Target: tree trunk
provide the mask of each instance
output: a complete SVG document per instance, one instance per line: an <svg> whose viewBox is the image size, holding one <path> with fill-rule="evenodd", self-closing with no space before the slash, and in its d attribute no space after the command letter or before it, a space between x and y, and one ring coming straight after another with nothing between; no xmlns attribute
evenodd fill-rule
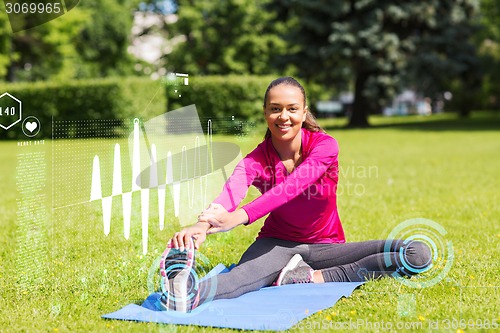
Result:
<svg viewBox="0 0 500 333"><path fill-rule="evenodd" d="M365 128L370 126L368 122L368 113L369 107L368 102L363 92L367 81L370 75L366 72L357 72L355 86L354 99L350 119L347 127L354 128Z"/></svg>
<svg viewBox="0 0 500 333"><path fill-rule="evenodd" d="M459 110L459 114L461 118L468 118L470 115L471 108L467 105L462 105Z"/></svg>
<svg viewBox="0 0 500 333"><path fill-rule="evenodd" d="M477 88L475 88L481 84L479 83L466 82L463 85L461 90L459 99L460 103L458 107L459 111L459 116L462 118L468 118L472 110L476 104ZM473 85L476 84L476 86Z"/></svg>
<svg viewBox="0 0 500 333"><path fill-rule="evenodd" d="M15 70L16 68L14 60L13 49L14 49L13 42L13 38L11 38L9 48L9 56L10 54L9 60L9 64L7 69L6 80L8 82L14 82L15 80Z"/></svg>

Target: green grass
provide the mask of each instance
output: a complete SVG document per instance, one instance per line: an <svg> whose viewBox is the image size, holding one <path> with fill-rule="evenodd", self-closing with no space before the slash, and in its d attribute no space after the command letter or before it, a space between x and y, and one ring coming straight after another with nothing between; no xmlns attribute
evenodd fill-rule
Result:
<svg viewBox="0 0 500 333"><path fill-rule="evenodd" d="M435 221L448 232L438 238L452 242L455 255L451 269L443 280L431 287L415 288L404 285L394 279L385 279L365 284L333 307L311 316L294 327L291 332L343 329L352 330L357 325L357 330L378 331L389 328L393 331L427 331L431 328L453 332L478 330L481 324L500 322L500 223L499 192L500 166L500 115L487 113L475 113L472 119L458 120L447 114L429 117L384 118L372 117L373 128L362 130L344 130L342 120L332 119L322 120L322 124L340 143L340 181L338 201L340 214L348 241L384 239L403 221L420 217ZM77 204L89 199L91 161L95 153L103 157L103 170L110 167L109 151L116 140L91 140L47 142L43 147L18 147L16 142L0 142L1 161L0 234L0 332L94 332L99 331L132 332L228 332L233 330L102 320L100 316L132 302L138 302L148 295L148 273L152 264L164 248L167 238L179 228L179 222L172 218L167 219L165 231L150 225L149 254L142 256L139 205L134 206L132 231L129 241L122 236L119 209L114 210L110 235L105 237L102 231L102 215L98 202ZM52 183L57 205L75 204L69 207L47 212L47 223L40 225L21 225L17 220L17 206L23 194L16 191L18 154L42 148L46 151L47 185ZM263 222L259 221L248 227L240 227L231 232L210 237L200 251L207 257L206 271L220 262L227 264L235 262L253 240ZM262 139L262 131L254 136L236 139L245 154ZM48 186L41 190L49 202L52 197L52 188ZM22 257L23 246L33 251ZM111 180L105 178L103 188L109 188ZM56 146L53 169L50 156ZM219 136L217 140L235 139ZM252 191L248 199L255 197L256 192Z"/></svg>

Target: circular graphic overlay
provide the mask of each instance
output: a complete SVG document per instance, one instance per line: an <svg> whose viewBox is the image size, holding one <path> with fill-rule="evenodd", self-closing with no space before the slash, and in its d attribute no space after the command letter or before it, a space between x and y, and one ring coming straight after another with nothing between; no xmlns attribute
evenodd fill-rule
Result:
<svg viewBox="0 0 500 333"><path fill-rule="evenodd" d="M434 285L443 279L448 273L453 263L454 257L453 245L451 241L446 239L447 232L441 225L434 221L423 218L418 218L405 221L399 224L390 232L385 243L384 250L384 263L386 268L397 264L397 270L391 275L396 278L403 284L410 287L419 288L429 287ZM407 247L412 243L417 241L426 244L429 248L431 252L431 262L424 263L420 266L413 263L408 259ZM405 246L401 247L398 252L390 252L391 245L395 239L399 239L403 240ZM411 274L411 279L407 278Z"/></svg>
<svg viewBox="0 0 500 333"><path fill-rule="evenodd" d="M209 274L210 260L200 252L196 252L195 257L195 264L189 270L187 279L187 303L190 304L196 297L198 292L201 301L193 312L182 312L170 311L169 314L183 316L189 315L191 313L197 313L196 309L202 309L212 301L215 295L217 284L217 274ZM176 298L174 294L165 290L165 283L168 283L167 279L187 268L185 264L166 258L164 269L165 278L160 273L160 267L163 256L159 256L154 261L150 267L148 274L148 278L147 285L149 293L159 292L159 296L163 295L171 301L175 302ZM199 288L201 281L206 281L203 284L204 288ZM157 309L164 310L159 304ZM160 301L158 296L158 303Z"/></svg>
<svg viewBox="0 0 500 333"><path fill-rule="evenodd" d="M39 133L41 126L40 122L36 117L32 116L27 116L24 120L22 124L22 130L24 134L28 137L34 137Z"/></svg>

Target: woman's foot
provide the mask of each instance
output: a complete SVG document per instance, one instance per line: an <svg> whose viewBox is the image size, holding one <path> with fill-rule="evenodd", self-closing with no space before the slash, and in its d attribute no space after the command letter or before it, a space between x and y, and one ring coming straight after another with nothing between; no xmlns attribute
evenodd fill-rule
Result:
<svg viewBox="0 0 500 333"><path fill-rule="evenodd" d="M185 312L189 312L198 305L198 287L196 279L196 273L194 273L195 261L194 241L191 241L189 247L182 251L172 248L168 248L164 253L160 262L160 272L162 280L162 290L163 294L160 298L160 306L162 310Z"/></svg>
<svg viewBox="0 0 500 333"><path fill-rule="evenodd" d="M304 262L300 254L295 254L288 263L282 270L279 275L275 283L278 286L287 284L308 283L314 283L313 278L314 271L308 264Z"/></svg>

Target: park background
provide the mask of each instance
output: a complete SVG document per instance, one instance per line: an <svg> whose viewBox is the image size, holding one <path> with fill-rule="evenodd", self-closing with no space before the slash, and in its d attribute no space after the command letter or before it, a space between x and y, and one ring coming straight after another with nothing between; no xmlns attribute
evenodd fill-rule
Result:
<svg viewBox="0 0 500 333"><path fill-rule="evenodd" d="M38 139L46 139L47 150L53 148L51 120L77 123L58 133L57 143L81 152L70 175L86 188L90 185L89 164L93 155L128 135L130 120L137 117L145 121L181 105L196 104L200 119L214 119L215 140L237 142L245 154L260 141L265 131L261 118L262 97L268 83L276 76L293 75L305 84L312 112L319 113L318 101L343 101L342 96L352 96L333 117L319 120L326 130L339 141L341 147L339 209L349 242L385 238L403 221L414 218L427 218L440 224L448 233L442 238L453 243L455 255L451 271L436 286L412 289L390 279L366 285L334 307L307 319L291 331L304 331L315 322L344 322L361 319L374 322L422 323L424 329L437 319L440 331L474 331L500 321L498 265L500 257L500 238L498 198L500 135L499 91L500 87L500 7L494 0L432 1L272 1L265 0L189 1L162 1L90 0L81 2L63 16L30 29L13 33L0 3L0 93L7 91L23 101L23 116L35 115L43 126ZM22 258L25 234L34 231L19 225L17 207L20 195L15 177L19 161L18 140L26 141L19 124L8 131L0 129L1 175L1 283L0 331L199 331L219 329L177 327L101 320L99 316L146 297L148 270L169 237L179 226L178 221L169 220L164 231L150 234L151 252L142 256L140 242L125 241L119 234L103 235L99 207L74 208L67 216L67 223L55 231L37 224L38 242L29 255ZM251 226L209 238L202 253L209 259L208 269L218 263L232 264L253 240L263 221ZM417 104L407 103L405 116L383 117L386 108L394 106L405 91L410 91L421 101L427 98L433 112L419 115ZM189 74L189 84L182 99L176 99L167 75L175 72ZM83 124L80 120L116 120L108 131L101 131L98 125ZM61 179L51 177L49 160L46 182L70 192ZM140 231L132 231L131 239L140 239ZM119 216L114 215L112 225L119 226ZM456 318L458 325L444 327ZM251 191L248 201L257 194Z"/></svg>

